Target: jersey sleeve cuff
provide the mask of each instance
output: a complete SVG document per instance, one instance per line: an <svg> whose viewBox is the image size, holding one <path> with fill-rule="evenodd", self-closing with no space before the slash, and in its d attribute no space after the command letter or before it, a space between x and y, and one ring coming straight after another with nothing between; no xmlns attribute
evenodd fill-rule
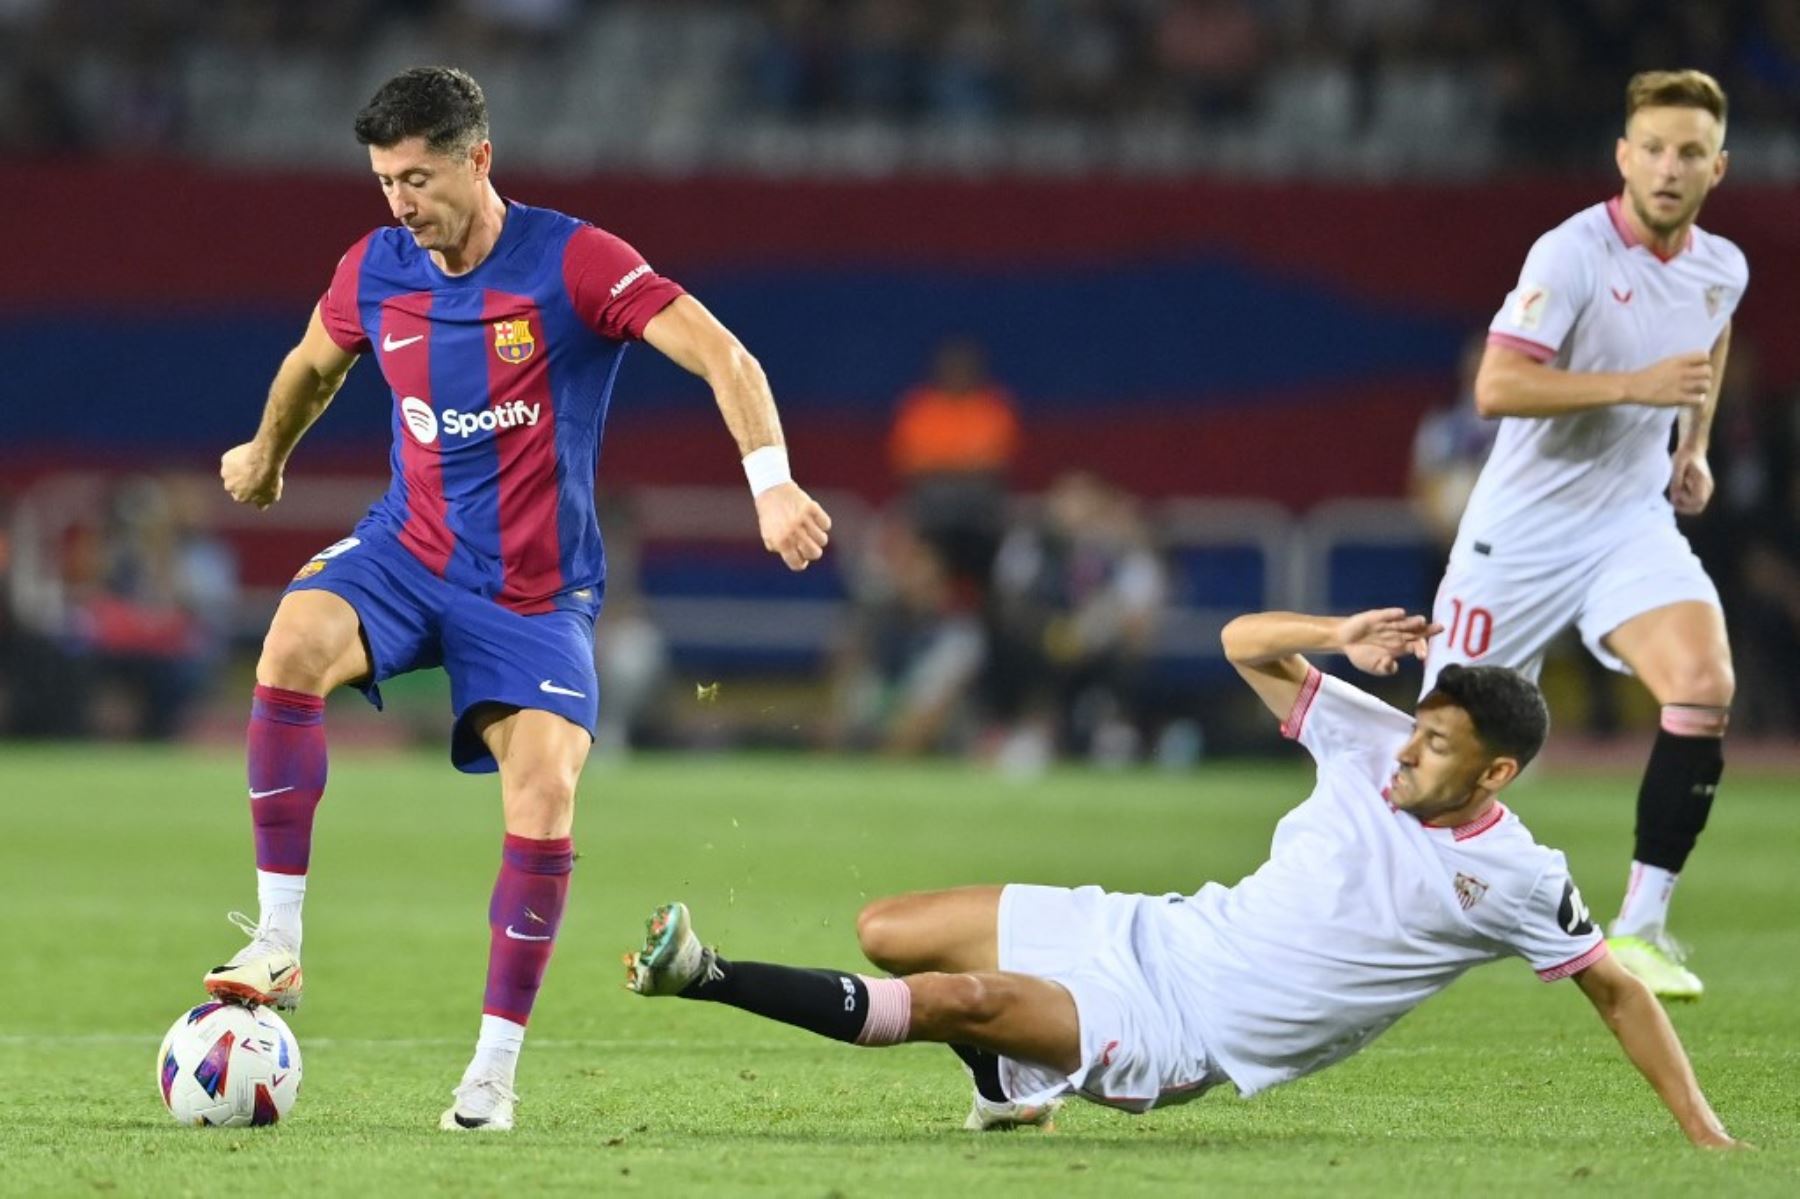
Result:
<svg viewBox="0 0 1800 1199"><path fill-rule="evenodd" d="M670 280L658 277L646 281L624 312L619 323L622 330L631 340L642 340L647 325L671 304L687 293L680 285Z"/></svg>
<svg viewBox="0 0 1800 1199"><path fill-rule="evenodd" d="M1322 682L1322 672L1316 667L1309 667L1307 675L1287 716L1279 727L1282 736L1292 741L1300 736L1307 714L1315 699Z"/></svg>
<svg viewBox="0 0 1800 1199"><path fill-rule="evenodd" d="M1579 956L1554 967L1537 971L1538 977L1545 982L1554 982L1570 976L1588 968L1607 956L1609 951L1606 941L1602 939L1591 948Z"/></svg>
<svg viewBox="0 0 1800 1199"><path fill-rule="evenodd" d="M359 356L366 353L372 347L366 338L341 332L329 322L325 322L324 328L332 342L347 353Z"/></svg>
<svg viewBox="0 0 1800 1199"><path fill-rule="evenodd" d="M360 328L344 329L330 306L330 293L328 292L317 302L320 322L331 341L339 348L349 354L362 355L372 347Z"/></svg>
<svg viewBox="0 0 1800 1199"><path fill-rule="evenodd" d="M1487 345L1513 350L1527 356L1540 363L1548 362L1556 356L1556 349L1531 340L1500 332L1490 332L1487 337Z"/></svg>

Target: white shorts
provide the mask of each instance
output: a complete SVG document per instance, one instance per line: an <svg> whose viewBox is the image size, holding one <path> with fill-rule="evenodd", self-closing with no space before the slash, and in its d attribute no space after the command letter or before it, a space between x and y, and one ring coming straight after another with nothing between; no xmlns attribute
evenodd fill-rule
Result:
<svg viewBox="0 0 1800 1199"><path fill-rule="evenodd" d="M1604 646L1603 639L1627 621L1644 613L1679 602L1698 601L1720 607L1718 592L1684 537L1672 523L1646 522L1611 542L1602 551L1549 566L1517 567L1468 552L1459 553L1451 562L1436 596L1432 618L1446 630L1431 642L1421 694L1431 691L1439 671L1450 663L1508 666L1536 679L1548 644L1563 630L1574 624L1588 648L1606 667L1629 674L1628 666Z"/></svg>
<svg viewBox="0 0 1800 1199"><path fill-rule="evenodd" d="M1013 884L1003 888L998 915L999 969L1050 979L1067 988L1076 1002L1080 1031L1080 1065L1068 1076L1048 1067L1001 1058L1001 1085L1015 1102L1037 1103L1072 1092L1091 1101L1139 1114L1157 1105L1194 1099L1212 1086L1228 1081L1193 1035L1182 1028L1179 1002L1158 990L1152 964L1164 943L1157 927L1170 903L1187 897L1108 893L1095 885L1075 889Z"/></svg>

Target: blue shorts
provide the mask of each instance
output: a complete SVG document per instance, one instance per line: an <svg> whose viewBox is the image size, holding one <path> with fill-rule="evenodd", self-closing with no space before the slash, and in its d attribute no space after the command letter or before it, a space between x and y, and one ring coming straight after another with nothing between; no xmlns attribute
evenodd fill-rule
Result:
<svg viewBox="0 0 1800 1199"><path fill-rule="evenodd" d="M593 734L597 720L599 691L594 648L594 626L601 589L578 591L565 598L569 606L538 615L520 615L485 597L450 584L424 567L386 531L364 523L354 534L315 555L288 586L287 591L322 590L341 597L355 609L373 666L372 678L357 686L380 709L379 682L416 670L442 666L450 679L454 722L450 754L455 767L469 773L495 772L498 764L466 719L474 708L485 703L553 712Z"/></svg>

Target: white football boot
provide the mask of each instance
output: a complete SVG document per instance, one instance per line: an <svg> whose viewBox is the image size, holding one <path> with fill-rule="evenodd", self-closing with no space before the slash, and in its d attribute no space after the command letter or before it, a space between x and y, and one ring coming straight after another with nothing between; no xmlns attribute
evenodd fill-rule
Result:
<svg viewBox="0 0 1800 1199"><path fill-rule="evenodd" d="M1012 1102L996 1103L985 1098L977 1092L970 1112L963 1125L965 1130L982 1132L993 1131L1008 1131L1023 1127L1036 1127L1045 1132L1053 1131L1055 1114L1063 1105L1063 1099L1052 1099L1040 1104L1029 1105Z"/></svg>
<svg viewBox="0 0 1800 1199"><path fill-rule="evenodd" d="M658 907L646 924L646 939L641 950L624 955L623 961L627 969L626 988L643 996L677 995L703 975L719 978L724 976L715 963L715 952L703 946L693 931L690 913L685 904L676 902Z"/></svg>
<svg viewBox="0 0 1800 1199"><path fill-rule="evenodd" d="M510 1086L500 1079L492 1077L465 1077L454 1093L454 1103L440 1116L439 1129L447 1131L505 1132L512 1130L514 1106L519 1098Z"/></svg>
<svg viewBox="0 0 1800 1199"><path fill-rule="evenodd" d="M297 947L284 938L269 933L240 912L230 912L228 918L238 929L251 938L250 943L223 964L212 968L203 979L204 989L216 999L251 1006L264 1005L289 1012L299 1006L302 995L303 978Z"/></svg>

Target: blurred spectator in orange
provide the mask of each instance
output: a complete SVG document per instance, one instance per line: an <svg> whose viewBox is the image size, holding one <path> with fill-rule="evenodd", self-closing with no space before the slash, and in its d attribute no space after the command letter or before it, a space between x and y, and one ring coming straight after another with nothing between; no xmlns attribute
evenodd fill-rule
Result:
<svg viewBox="0 0 1800 1199"><path fill-rule="evenodd" d="M942 559L957 593L954 599L962 608L978 608L1004 527L1007 473L1020 448L1020 427L1010 394L989 378L981 348L971 340L958 337L938 349L930 379L903 395L889 439L890 462L905 487L906 509L921 537Z"/></svg>

